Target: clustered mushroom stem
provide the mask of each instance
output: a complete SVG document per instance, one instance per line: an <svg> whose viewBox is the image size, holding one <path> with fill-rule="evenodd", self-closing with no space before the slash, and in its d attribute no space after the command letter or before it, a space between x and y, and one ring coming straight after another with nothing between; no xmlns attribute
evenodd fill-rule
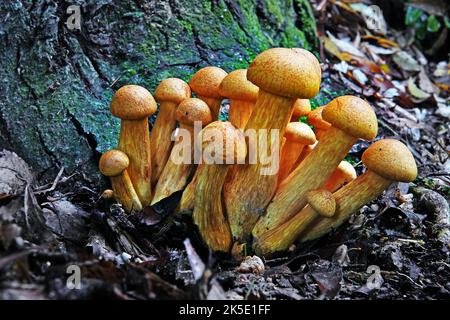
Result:
<svg viewBox="0 0 450 320"><path fill-rule="evenodd" d="M264 254L287 250L291 244L295 242L301 232L302 226L307 226L318 217L315 211L311 206L307 205L302 210L302 211L291 219L263 233L257 238L254 239L253 246L257 254Z"/></svg>
<svg viewBox="0 0 450 320"><path fill-rule="evenodd" d="M258 156L258 161L254 164L248 164L236 166L232 181L225 186L225 201L233 236L242 241L249 235L254 225L258 219L263 213L267 205L275 192L277 184L277 174L267 175L261 174L261 169L271 165L262 164ZM274 152L273 146L270 145L272 129L279 130L279 139L277 148L279 150L286 126L290 119L292 106L295 99L285 97L277 96L260 89L258 97L252 114L247 124L246 129L254 129L257 134L262 134L261 129L267 129L265 138L268 143L268 153ZM276 158L279 158L279 151Z"/></svg>
<svg viewBox="0 0 450 320"><path fill-rule="evenodd" d="M209 107L211 112L212 120L214 121L218 119L219 118L221 105L222 99L218 99L210 97L200 96L198 96L198 98L205 102Z"/></svg>
<svg viewBox="0 0 450 320"><path fill-rule="evenodd" d="M152 180L152 187L155 186L159 178L170 155L171 148L173 144L170 138L173 132L176 128L175 111L176 111L177 103L169 101L162 101L160 104L160 110L150 135L151 145Z"/></svg>
<svg viewBox="0 0 450 320"><path fill-rule="evenodd" d="M128 173L127 170L124 170L121 175L117 176L110 177L113 191L114 191L114 196L117 201L122 204L125 211L130 212L134 210L142 210L142 205L140 200L134 188Z"/></svg>
<svg viewBox="0 0 450 320"><path fill-rule="evenodd" d="M175 211L176 212L182 212L187 210L191 210L194 208L195 198L195 190L199 175L201 168L204 164L199 164L192 179L183 192L180 202L178 206Z"/></svg>
<svg viewBox="0 0 450 320"><path fill-rule="evenodd" d="M230 228L224 213L222 199L222 187L226 177L228 166L224 165L209 165L205 164L199 167L198 179L195 188L195 200L193 216L194 222L198 227L201 235L207 245L214 251L220 251L229 252L232 243L232 240Z"/></svg>
<svg viewBox="0 0 450 320"><path fill-rule="evenodd" d="M178 128L181 130L186 130L186 135L182 135L183 138L176 141L168 160L159 179L155 188L155 193L151 203L152 205L171 195L175 192L183 189L186 185L187 181L191 175L194 165L193 166L194 146L194 135L196 134L193 126L180 123ZM186 157L192 160L185 163L175 163L172 159L183 159L187 156L183 154L175 154L175 152L186 149L176 147L180 144L187 142L182 140L188 135L190 139L190 155Z"/></svg>
<svg viewBox="0 0 450 320"><path fill-rule="evenodd" d="M376 198L394 182L394 181L384 178L369 169L366 172L348 184L337 191L333 194L336 200L336 207L337 209L334 216L330 218L324 218L307 230L301 238L301 241L313 240L331 231L339 226L349 218L351 214L355 212L363 206Z"/></svg>
<svg viewBox="0 0 450 320"><path fill-rule="evenodd" d="M229 120L232 124L238 128L243 130L246 126L251 115L252 114L255 103L250 101L238 100L231 99L230 102L229 116Z"/></svg>
<svg viewBox="0 0 450 320"><path fill-rule="evenodd" d="M306 193L310 190L316 189L326 182L329 177L358 139L335 127L331 127L327 132L322 139L312 151L300 164L280 185L272 201L268 207L266 213L258 222L253 230L253 235L257 238L263 233L279 225L293 216L306 205Z"/></svg>
<svg viewBox="0 0 450 320"><path fill-rule="evenodd" d="M280 170L278 174L278 183L281 183L289 174L292 170L297 160L301 154L305 146L304 144L294 141L290 141L288 138L282 148L282 152L280 160Z"/></svg>
<svg viewBox="0 0 450 320"><path fill-rule="evenodd" d="M126 120L122 119L118 149L124 152L130 158L130 164L128 168L129 175L135 189L143 206L149 205L152 197L151 180L151 155L149 131L148 118L137 120Z"/></svg>

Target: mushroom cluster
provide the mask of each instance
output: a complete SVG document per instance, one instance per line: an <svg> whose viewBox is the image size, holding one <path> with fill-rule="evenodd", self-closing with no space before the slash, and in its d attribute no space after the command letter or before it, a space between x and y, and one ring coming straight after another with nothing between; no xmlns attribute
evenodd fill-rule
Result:
<svg viewBox="0 0 450 320"><path fill-rule="evenodd" d="M382 139L372 144L361 156L366 171L358 177L351 164L343 160L359 138L370 141L377 137L378 126L375 112L366 101L355 96L343 96L335 98L326 105L312 110L309 100L318 94L321 80L320 64L314 55L303 49L272 48L259 54L247 69L235 70L228 74L218 67L205 67L194 74L189 84L180 79L170 78L162 81L154 93L161 109L150 135L148 119L158 107L151 93L139 86L127 85L116 91L111 104L111 113L122 119L120 137L117 149L106 152L100 159L100 171L111 179L115 199L129 212L156 203L178 191L182 191L181 200L174 214L189 210L193 212L193 219L206 245L214 251L231 252L237 256L244 244L251 244L256 253L264 255L286 250L295 242L302 242L320 237L341 225L357 210L377 197L394 182L411 182L417 177L417 167L412 154L404 144L396 140ZM218 121L222 99L230 100L229 121ZM298 121L300 117L307 118L308 125Z"/></svg>

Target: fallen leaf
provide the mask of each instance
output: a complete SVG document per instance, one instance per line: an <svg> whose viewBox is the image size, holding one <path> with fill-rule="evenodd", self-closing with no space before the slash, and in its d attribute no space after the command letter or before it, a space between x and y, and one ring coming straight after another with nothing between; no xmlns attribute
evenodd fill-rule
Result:
<svg viewBox="0 0 450 320"><path fill-rule="evenodd" d="M402 69L406 71L420 71L420 66L418 62L408 53L404 51L401 51L396 53L393 57L394 62Z"/></svg>
<svg viewBox="0 0 450 320"><path fill-rule="evenodd" d="M407 87L408 89L408 90L413 97L423 101L427 99L431 96L430 94L425 92L416 86L416 85L413 78L409 78Z"/></svg>
<svg viewBox="0 0 450 320"><path fill-rule="evenodd" d="M419 74L419 85L422 90L426 92L431 94L434 93L439 94L440 90L437 86L434 85L428 77L423 67L421 70Z"/></svg>
<svg viewBox="0 0 450 320"><path fill-rule="evenodd" d="M385 35L387 32L387 24L385 20L382 12L380 8L376 5L371 5L369 6L362 3L351 4L352 9L360 13L365 22L368 29L373 31L377 33Z"/></svg>
<svg viewBox="0 0 450 320"><path fill-rule="evenodd" d="M327 30L327 34L330 40L336 45L339 50L343 52L347 52L355 56L364 57L365 57L364 53L362 52L352 44L349 40L339 39L334 36L328 31Z"/></svg>

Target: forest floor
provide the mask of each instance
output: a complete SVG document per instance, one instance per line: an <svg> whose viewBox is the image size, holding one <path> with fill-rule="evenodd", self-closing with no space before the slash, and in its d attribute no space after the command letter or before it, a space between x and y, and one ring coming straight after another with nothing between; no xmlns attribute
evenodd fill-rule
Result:
<svg viewBox="0 0 450 320"><path fill-rule="evenodd" d="M0 153L0 172L6 182L0 191L0 299L83 299L103 297L121 299L173 299L188 298L239 299L450 299L450 213L448 199L450 194L449 125L450 109L448 105L449 67L445 46L448 27L436 12L445 12L449 9L430 5L411 8L381 7L384 19L371 6L353 1L313 1L322 46L320 50L324 81L320 96L312 101L314 106L325 104L338 93L347 93L365 97L375 108L380 126L378 138L392 137L403 141L413 153L419 168L419 176L413 184L397 183L377 199L354 214L348 223L320 240L300 246L293 246L289 252L268 259L251 256L241 263L219 256L212 255L202 244L188 213L172 218L168 215L181 195L176 194L156 205L141 212L128 215L116 204L78 182L75 176L66 176L63 168L52 184L35 187L29 167L14 154L4 151ZM369 143L360 142L352 149L348 158L360 174L363 167L359 158ZM78 268L81 272L81 289L75 290L67 286L68 277ZM420 22L426 19L429 34L421 35ZM397 11L406 12L406 26L398 21ZM436 15L441 24L437 31L432 18Z"/></svg>

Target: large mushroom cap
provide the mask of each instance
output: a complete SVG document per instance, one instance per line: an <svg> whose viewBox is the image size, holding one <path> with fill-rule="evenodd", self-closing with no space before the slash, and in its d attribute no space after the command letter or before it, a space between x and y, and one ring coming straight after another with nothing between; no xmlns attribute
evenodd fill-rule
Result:
<svg viewBox="0 0 450 320"><path fill-rule="evenodd" d="M309 191L306 195L307 201L310 206L319 214L324 217L331 217L335 214L336 206L336 202L334 197L332 193L326 190L318 189L320 190L315 190Z"/></svg>
<svg viewBox="0 0 450 320"><path fill-rule="evenodd" d="M294 104L293 109L293 114L291 114L295 117L300 117L308 115L311 111L311 104L309 100L310 99L297 99Z"/></svg>
<svg viewBox="0 0 450 320"><path fill-rule="evenodd" d="M212 66L208 66L201 69L196 72L193 76L189 82L190 87L197 95L206 97L219 99L223 97L219 94L219 87L224 78L227 76L227 72L220 68Z"/></svg>
<svg viewBox="0 0 450 320"><path fill-rule="evenodd" d="M106 176L116 176L122 173L129 165L129 159L127 155L123 152L119 150L109 150L101 156L99 164L99 168L102 174Z"/></svg>
<svg viewBox="0 0 450 320"><path fill-rule="evenodd" d="M323 119L322 114L324 107L318 107L309 113L307 118L307 122L314 127L314 128L323 130L327 130L331 127L331 123L328 122Z"/></svg>
<svg viewBox="0 0 450 320"><path fill-rule="evenodd" d="M239 69L234 71L233 71L226 76L221 83L219 88L219 92L221 96L231 99L248 101L252 102L256 101L258 94L259 89L254 84L247 80L247 69Z"/></svg>
<svg viewBox="0 0 450 320"><path fill-rule="evenodd" d="M415 160L408 148L402 142L392 139L383 139L372 144L362 155L362 161L367 168L381 176L387 179L394 181L409 182L414 180L417 176L417 168Z"/></svg>
<svg viewBox="0 0 450 320"><path fill-rule="evenodd" d="M247 78L253 83L261 89L275 95L296 98L308 99L316 96L319 90L321 79L321 70L320 65L316 57L311 53L303 49L273 48L261 53L254 59L249 68L247 74Z"/></svg>
<svg viewBox="0 0 450 320"><path fill-rule="evenodd" d="M322 113L322 116L325 121L329 122L334 126L354 137L369 140L373 139L377 136L378 126L377 119L375 113L370 105L365 101L357 97L348 95L339 97L334 99L326 105Z"/></svg>
<svg viewBox="0 0 450 320"><path fill-rule="evenodd" d="M312 129L307 125L303 123L299 122L291 122L287 125L284 136L289 140L297 142L306 145L310 145L315 143L316 141L316 137Z"/></svg>
<svg viewBox="0 0 450 320"><path fill-rule="evenodd" d="M193 126L195 121L201 121L203 127L204 126L212 121L212 116L209 108L207 104L203 101L197 98L190 98L182 101L178 106L176 112L176 120L184 124L188 125Z"/></svg>
<svg viewBox="0 0 450 320"><path fill-rule="evenodd" d="M226 163L230 164L235 163L240 163L245 160L247 152L245 137L242 131L233 126L230 122L215 121L206 126L199 134L197 141L197 143L201 144L201 149L205 156L211 155L211 159L206 162L211 164L212 160L218 160L219 164Z"/></svg>
<svg viewBox="0 0 450 320"><path fill-rule="evenodd" d="M155 91L155 97L158 102L167 101L172 102L178 104L184 100L191 97L191 90L188 84L184 81L180 79L176 78L169 78L162 81L158 86Z"/></svg>
<svg viewBox="0 0 450 320"><path fill-rule="evenodd" d="M113 97L110 107L110 110L113 115L124 120L137 120L146 118L156 112L157 108L156 102L150 92L141 86L135 85L125 85L118 90Z"/></svg>

